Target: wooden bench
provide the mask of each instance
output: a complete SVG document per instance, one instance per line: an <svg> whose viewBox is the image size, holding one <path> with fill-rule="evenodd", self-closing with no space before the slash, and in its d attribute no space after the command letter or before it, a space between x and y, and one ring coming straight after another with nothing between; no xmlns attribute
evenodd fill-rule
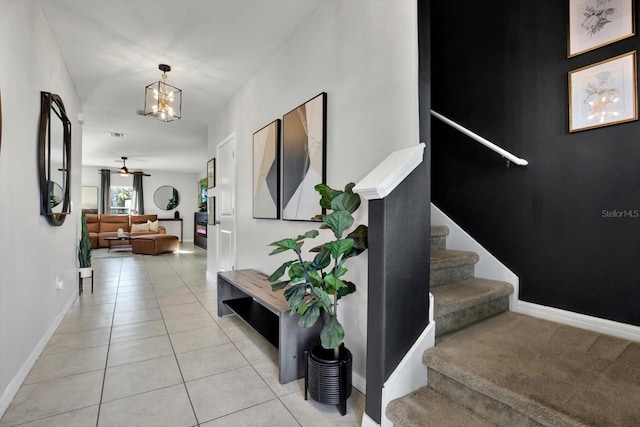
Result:
<svg viewBox="0 0 640 427"><path fill-rule="evenodd" d="M290 308L285 306L284 290L277 292L272 291L266 275L251 269L222 272L218 272L218 316L224 317L235 313L277 348L279 355L279 381L283 384L305 376L305 361L304 352L319 343L319 339L321 328L321 322L317 322L312 328L303 328L298 325L300 314L290 315Z"/></svg>

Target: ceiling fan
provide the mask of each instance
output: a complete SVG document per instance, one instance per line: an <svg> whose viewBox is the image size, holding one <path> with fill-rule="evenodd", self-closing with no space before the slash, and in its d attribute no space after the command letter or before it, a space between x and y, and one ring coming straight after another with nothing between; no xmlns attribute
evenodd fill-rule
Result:
<svg viewBox="0 0 640 427"><path fill-rule="evenodd" d="M147 174L141 171L134 171L130 172L126 166L126 160L129 158L125 156L121 157L123 164L121 168L116 171L111 171L112 174L119 174L122 176L134 175L147 176L152 176L149 174Z"/></svg>

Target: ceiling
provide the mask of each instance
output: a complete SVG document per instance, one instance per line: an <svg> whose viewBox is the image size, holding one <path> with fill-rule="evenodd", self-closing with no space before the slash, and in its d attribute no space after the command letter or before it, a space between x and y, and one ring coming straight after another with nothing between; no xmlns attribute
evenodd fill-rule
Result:
<svg viewBox="0 0 640 427"><path fill-rule="evenodd" d="M215 115L319 4L322 0L40 0L41 6L59 46L71 77L83 104L83 165L118 168L121 164L120 157L128 156L127 165L130 170L159 170L181 172L200 172L206 168L207 152L207 125ZM161 79L160 63L170 64L169 83L183 90L182 119L167 123L140 115L136 112L144 109L144 86ZM109 132L125 133L127 138L119 139L109 136Z"/></svg>

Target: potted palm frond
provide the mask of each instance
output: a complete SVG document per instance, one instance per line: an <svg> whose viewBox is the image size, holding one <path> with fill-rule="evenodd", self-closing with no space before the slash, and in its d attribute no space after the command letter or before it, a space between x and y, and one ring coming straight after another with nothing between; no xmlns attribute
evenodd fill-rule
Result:
<svg viewBox="0 0 640 427"><path fill-rule="evenodd" d="M86 215L85 212L82 212L81 221L82 225L81 230L81 236L78 247L78 256L80 277L83 278L91 277L91 253L92 247L87 225Z"/></svg>
<svg viewBox="0 0 640 427"><path fill-rule="evenodd" d="M355 184L349 183L343 191L333 189L323 184L319 184L314 187L321 194L320 206L332 212L318 216L322 223L321 229L330 229L336 239L310 249L315 255L311 261L304 260L301 249L305 240L317 237L320 233L315 229L293 238L284 239L270 244L276 247L269 255L291 251L295 253L295 258L284 263L269 277L273 290L278 291L286 288L284 294L287 306L291 308L291 312L300 314L299 326L307 328L312 326L318 321L324 322L320 337L321 345L311 348L307 358L307 371L305 377L305 399L308 392L314 400L322 403L339 404L342 415L346 414L346 400L351 393L352 354L343 344L344 329L337 317L338 300L356 291L356 285L344 279L347 269L344 265L348 259L358 255L368 248L368 227L361 224L344 236L354 225L353 214L361 204L360 196L351 192ZM285 274L289 279L279 281Z"/></svg>

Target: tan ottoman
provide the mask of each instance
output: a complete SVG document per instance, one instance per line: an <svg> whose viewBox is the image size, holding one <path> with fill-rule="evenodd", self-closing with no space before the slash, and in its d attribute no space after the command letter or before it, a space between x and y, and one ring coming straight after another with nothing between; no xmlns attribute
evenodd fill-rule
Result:
<svg viewBox="0 0 640 427"><path fill-rule="evenodd" d="M148 235L131 237L132 249L132 253L139 254L156 255L166 253L173 252L179 249L179 238L176 236L164 234L152 234Z"/></svg>

